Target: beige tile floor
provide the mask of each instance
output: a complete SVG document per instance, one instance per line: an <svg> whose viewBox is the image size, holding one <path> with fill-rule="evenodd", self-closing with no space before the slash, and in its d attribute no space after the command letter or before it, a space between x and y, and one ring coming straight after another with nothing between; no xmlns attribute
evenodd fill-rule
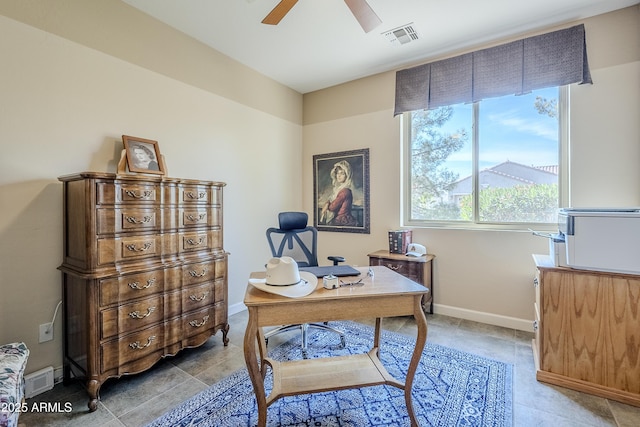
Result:
<svg viewBox="0 0 640 427"><path fill-rule="evenodd" d="M101 399L97 410L91 414L87 408L87 395L78 383L67 386L58 383L52 390L27 401L30 408L35 401L66 404L71 403L72 411L68 413L24 413L20 418L20 424L26 427L60 426L96 427L141 426L155 419L170 409L236 370L244 366L242 341L248 315L246 311L230 316L229 346L223 347L220 332L201 347L182 351L176 356L165 359L146 372L106 382L101 389ZM570 426L605 426L640 427L640 408L578 392L537 382L535 377L531 343L532 335L524 332L438 315L428 315L428 341L511 363L514 367L514 427L547 426L557 427ZM383 320L383 328L414 336L417 330L412 318L403 317ZM289 338L294 331L271 338L270 346ZM362 321L369 324L373 321Z"/></svg>

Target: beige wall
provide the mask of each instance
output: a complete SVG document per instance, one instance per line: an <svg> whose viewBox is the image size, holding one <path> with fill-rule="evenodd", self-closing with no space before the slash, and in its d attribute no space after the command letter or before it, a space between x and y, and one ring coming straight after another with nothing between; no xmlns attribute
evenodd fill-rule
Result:
<svg viewBox="0 0 640 427"><path fill-rule="evenodd" d="M302 116L300 94L279 84L217 51L162 23L119 0L102 0L98 2L82 0L1 0L0 5L0 14L97 50L224 97L299 124Z"/></svg>
<svg viewBox="0 0 640 427"><path fill-rule="evenodd" d="M588 53L594 85L571 86L570 93L571 172L571 205L576 207L599 206L640 206L640 66L640 5L585 20ZM387 230L401 227L400 136L400 117L393 118L395 72L390 72L304 95L304 208L313 212L312 155L336 151L369 148L371 161L371 235L320 232L321 256L343 254L351 264L368 264L367 253L387 247ZM533 318L533 253L548 253L548 241L525 232L455 230L414 227L414 241L425 244L430 252L436 254L434 295L436 312L507 326L530 330Z"/></svg>
<svg viewBox="0 0 640 427"><path fill-rule="evenodd" d="M223 181L227 183L224 193L225 250L229 251L229 311L241 309L248 273L262 268L270 255L264 236L265 229L275 224L279 210L301 209L302 95L234 62L175 31L173 47L166 48L172 33L164 26L144 16L120 1L100 1L100 14L85 10L83 5L97 2L55 1L67 13L48 11L51 1L4 1L0 2L0 146L0 204L0 342L25 341L31 350L28 373L50 365L58 369L62 364L61 312L56 319L53 342L38 344L38 325L51 321L56 305L61 299L61 276L57 268L62 260L62 188L56 177L80 171L115 172L122 145L122 133L157 140L167 163L169 176ZM134 26L143 37L136 46L120 34L122 21ZM197 55L183 55L173 71L168 70L174 50L197 52ZM214 77L210 82L190 71L209 69ZM142 59L131 60L134 50L147 51ZM97 40L93 28L111 42ZM67 26L76 26L73 35L65 34ZM266 94L269 102L254 94Z"/></svg>

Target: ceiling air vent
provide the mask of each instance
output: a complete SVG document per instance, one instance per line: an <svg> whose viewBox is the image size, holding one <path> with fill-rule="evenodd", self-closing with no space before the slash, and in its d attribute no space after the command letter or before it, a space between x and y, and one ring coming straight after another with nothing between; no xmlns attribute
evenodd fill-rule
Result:
<svg viewBox="0 0 640 427"><path fill-rule="evenodd" d="M414 28L412 23L390 30L386 31L382 33L390 42L393 45L399 45L406 44L410 42L418 40L419 36L417 32Z"/></svg>

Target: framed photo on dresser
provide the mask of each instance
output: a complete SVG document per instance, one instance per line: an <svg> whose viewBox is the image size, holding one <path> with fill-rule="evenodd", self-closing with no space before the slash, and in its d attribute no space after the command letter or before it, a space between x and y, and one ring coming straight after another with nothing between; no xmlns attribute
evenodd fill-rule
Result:
<svg viewBox="0 0 640 427"><path fill-rule="evenodd" d="M165 175L164 166L157 141L132 136L124 135L122 137L126 154L128 168L130 172Z"/></svg>

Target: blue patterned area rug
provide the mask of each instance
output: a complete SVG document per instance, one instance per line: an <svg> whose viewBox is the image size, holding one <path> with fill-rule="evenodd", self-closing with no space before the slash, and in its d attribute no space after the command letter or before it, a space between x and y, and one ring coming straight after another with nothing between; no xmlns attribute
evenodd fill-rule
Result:
<svg viewBox="0 0 640 427"><path fill-rule="evenodd" d="M427 342L414 381L412 393L414 409L420 426L448 426L485 427L512 426L512 365L437 345ZM319 426L326 427L347 426L354 427L375 426L396 427L410 425L405 403L403 391L391 386L375 386L281 398L268 407L268 426ZM147 427L171 426L228 427L255 426L257 422L257 408L251 382L245 369L241 369L175 408L153 422ZM354 322L331 322L334 326L346 332L347 348L338 350L339 338L334 334L314 329L309 331L309 357L324 357L368 352L373 344L373 328ZM382 330L380 358L391 375L404 382L415 340L403 335ZM270 356L278 360L301 359L299 336L269 351ZM271 376L269 370L265 384L268 393L271 389Z"/></svg>

